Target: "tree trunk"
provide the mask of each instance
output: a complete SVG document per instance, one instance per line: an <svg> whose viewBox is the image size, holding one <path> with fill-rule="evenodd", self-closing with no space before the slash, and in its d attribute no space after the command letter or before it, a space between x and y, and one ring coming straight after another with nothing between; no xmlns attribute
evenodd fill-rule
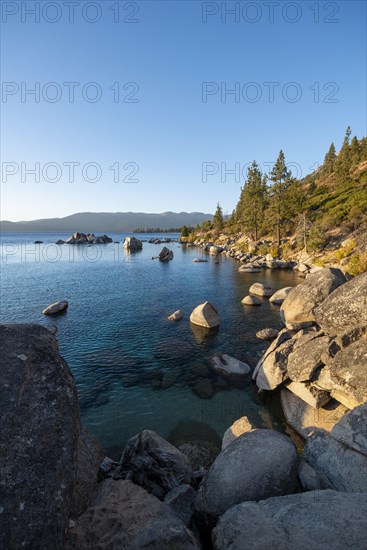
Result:
<svg viewBox="0 0 367 550"><path fill-rule="evenodd" d="M255 226L255 242L257 242L258 238L258 228L256 224Z"/></svg>
<svg viewBox="0 0 367 550"><path fill-rule="evenodd" d="M281 243L280 234L280 220L278 220L277 223L277 243L279 247Z"/></svg>

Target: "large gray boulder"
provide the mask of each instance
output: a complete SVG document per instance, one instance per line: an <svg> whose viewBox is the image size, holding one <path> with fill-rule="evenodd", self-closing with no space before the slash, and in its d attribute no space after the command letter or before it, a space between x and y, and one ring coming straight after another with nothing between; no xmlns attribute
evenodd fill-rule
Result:
<svg viewBox="0 0 367 550"><path fill-rule="evenodd" d="M331 435L336 439L345 445L367 456L367 403L366 403L350 411L335 425L331 431Z"/></svg>
<svg viewBox="0 0 367 550"><path fill-rule="evenodd" d="M324 331L331 335L344 334L356 328L366 326L367 324L367 272L366 272L352 279L342 286L338 288L321 304L315 309L314 313L316 321Z"/></svg>
<svg viewBox="0 0 367 550"><path fill-rule="evenodd" d="M327 548L335 550L344 550L348 548L362 549L366 547L366 531L367 495L362 493L356 494L349 494L328 490L323 491L315 491L267 499L260 502L245 502L230 509L222 516L212 535L214 550L228 549L233 550L263 550L267 549L276 550L323 550Z"/></svg>
<svg viewBox="0 0 367 550"><path fill-rule="evenodd" d="M321 357L328 349L330 338L329 336L320 335L316 332L312 332L299 337L296 341L291 352L288 357L287 368L287 372L290 379L296 382L309 381L313 374L322 362Z"/></svg>
<svg viewBox="0 0 367 550"><path fill-rule="evenodd" d="M273 294L270 298L269 301L274 304L281 305L284 301L293 287L285 287L281 289L280 289Z"/></svg>
<svg viewBox="0 0 367 550"><path fill-rule="evenodd" d="M231 443L219 454L201 483L197 496L196 505L196 511L201 522L210 527L214 525L217 520L226 510L243 501L260 500L273 496L293 493L297 487L298 456L296 448L291 439L277 432L270 430L261 429L248 432L240 436Z"/></svg>
<svg viewBox="0 0 367 550"><path fill-rule="evenodd" d="M320 431L316 431L309 436L302 455L303 461L307 463L315 472L317 483L317 487L304 487L307 489L312 489L319 488L323 489L330 488L338 491L351 492L367 492L367 457L359 452L354 450L333 438L330 434Z"/></svg>
<svg viewBox="0 0 367 550"><path fill-rule="evenodd" d="M335 398L346 406L351 409L366 402L367 400L367 340L362 339L356 341L346 348L337 353L330 366L330 375L332 387L331 393Z"/></svg>
<svg viewBox="0 0 367 550"><path fill-rule="evenodd" d="M200 326L206 328L214 328L220 325L220 319L219 314L215 306L207 301L202 304L198 305L192 312L190 316L190 321L192 324Z"/></svg>
<svg viewBox="0 0 367 550"><path fill-rule="evenodd" d="M175 447L155 432L150 430L144 430L139 434L130 439L123 451L120 462L115 474L115 479L125 478L127 477L163 501L166 494L178 485L187 484L191 484L192 480L192 470L188 458Z"/></svg>
<svg viewBox="0 0 367 550"><path fill-rule="evenodd" d="M140 487L127 480L114 481L110 478L100 483L90 507L75 523L69 530L65 550L92 550L121 549L138 550L144 548L154 548L162 550L171 550L175 548L190 549L194 550L199 549L199 545L191 532L169 507Z"/></svg>
<svg viewBox="0 0 367 550"><path fill-rule="evenodd" d="M316 429L318 429L330 432L335 425L348 410L341 404L335 401L329 402L326 406L316 409L303 399L285 387L281 387L281 403L284 414L287 421L302 437L306 439L308 435Z"/></svg>
<svg viewBox="0 0 367 550"><path fill-rule="evenodd" d="M56 339L46 328L36 325L0 325L1 374L0 409L2 414L0 437L1 504L0 523L0 548L62 548L71 507L75 473L75 463L80 432L79 409L74 379L66 363L60 355Z"/></svg>
<svg viewBox="0 0 367 550"><path fill-rule="evenodd" d="M77 447L75 480L70 512L71 518L76 518L84 512L89 504L97 482L97 478L100 466L105 456L104 450L96 438L84 427L82 427Z"/></svg>
<svg viewBox="0 0 367 550"><path fill-rule="evenodd" d="M255 369L256 373L256 383L259 388L263 390L273 390L283 383L288 378L287 369L288 358L293 349L295 342L293 339L288 339L269 352L269 350L265 353L264 357L260 360Z"/></svg>
<svg viewBox="0 0 367 550"><path fill-rule="evenodd" d="M288 328L296 329L304 327L316 322L314 313L314 309L326 299L332 292L346 281L344 274L338 269L328 268L307 277L305 281L292 289L287 296L281 306L281 317Z"/></svg>

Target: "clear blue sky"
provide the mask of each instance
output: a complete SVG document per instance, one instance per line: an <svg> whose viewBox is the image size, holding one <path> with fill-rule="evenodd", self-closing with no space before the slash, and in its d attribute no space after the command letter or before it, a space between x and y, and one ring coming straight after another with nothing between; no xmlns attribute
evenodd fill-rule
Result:
<svg viewBox="0 0 367 550"><path fill-rule="evenodd" d="M6 93L2 95L2 168L1 218L14 220L62 216L81 211L214 211L217 201L230 213L237 201L243 180L234 175L221 174L220 165L230 170L239 162L241 168L255 158L261 166L275 161L280 149L284 150L287 161L299 165L303 175L321 161L332 140L339 149L347 125L359 137L366 134L366 3L362 1L318 2L275 2L272 23L267 1L239 2L237 16L221 13L221 2L179 1L146 1L133 3L104 0L94 7L84 0L74 4L74 23L69 23L71 7L58 0L59 10L54 7L43 13L42 9L48 2L40 2L40 22L24 11L24 4L30 10L36 2L2 2L2 78ZM91 104L83 98L82 87L95 81L102 92L101 100ZM114 92L108 88L119 81L122 98L139 99L136 103L114 102ZM90 162L99 164L102 175L99 182L89 182L96 172L91 166L84 177L81 169ZM37 104L33 95L21 97L22 88L34 88L38 81L40 88L40 100ZM220 95L221 82L229 89L239 88L241 97ZM40 167L40 182L24 171L37 162ZM202 100L203 82L212 82L213 93ZM64 82L76 82L74 103L69 103L69 89ZM203 179L202 174L204 162L214 163L208 168L218 172ZM48 181L56 176L56 169L45 165L55 162L61 167L59 182ZM70 182L68 162L76 162L74 183ZM123 181L137 164L136 182ZM274 89L274 102L269 101L269 82L280 83ZM119 182L110 167L116 163L120 166ZM136 85L123 89L127 82L135 82L140 90L133 96ZM90 87L85 92L91 100L97 89ZM299 101L291 102L297 92L303 94ZM61 91L60 101L51 102L54 96ZM230 10L236 2L223 3ZM119 4L121 14L112 11ZM319 86L319 101L314 101ZM57 88L46 85L55 81ZM252 102L257 93L259 101Z"/></svg>

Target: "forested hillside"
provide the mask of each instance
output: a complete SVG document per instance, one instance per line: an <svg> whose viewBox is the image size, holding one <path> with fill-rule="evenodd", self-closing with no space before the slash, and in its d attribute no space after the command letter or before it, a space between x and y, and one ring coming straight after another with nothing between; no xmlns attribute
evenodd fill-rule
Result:
<svg viewBox="0 0 367 550"><path fill-rule="evenodd" d="M239 238L246 236L254 242L273 242L278 247L282 246L283 255L302 250L315 253L337 250L349 234L351 236L349 245L339 254L340 260L356 251L360 256L358 261L362 261L361 253L367 250L367 138L351 137L351 130L348 126L339 151L331 144L322 164L317 170L300 180L295 179L288 168L285 156L282 149L269 176L263 174L255 159L249 170L237 204L230 218L224 219L219 203L212 223L208 221L193 230L190 236L186 230L188 240L194 240L196 235L205 233L208 239L214 239L221 234Z"/></svg>

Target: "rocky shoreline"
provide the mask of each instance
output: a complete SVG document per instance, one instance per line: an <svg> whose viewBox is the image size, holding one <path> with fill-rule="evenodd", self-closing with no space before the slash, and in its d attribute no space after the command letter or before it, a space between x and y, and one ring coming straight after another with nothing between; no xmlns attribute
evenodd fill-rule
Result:
<svg viewBox="0 0 367 550"><path fill-rule="evenodd" d="M301 453L290 437L270 429L259 429L243 417L227 428L219 454L203 441L193 441L175 446L151 430L143 430L127 443L118 462L109 459L98 441L81 424L75 381L68 366L59 353L57 340L46 328L36 325L0 325L0 340L2 363L0 405L3 412L0 442L1 490L0 519L0 548L121 549L146 548L173 549L206 548L240 550L247 548L306 549L365 547L367 498L367 272L350 280L338 269L323 269L305 277L304 281L278 299L284 330L263 333L271 342L252 374L257 390L265 394L279 392L287 420L306 442ZM212 357L213 368L226 376L247 376L251 367L226 355ZM207 301L193 311L193 322L217 326L219 313ZM267 291L268 300L275 295Z"/></svg>

